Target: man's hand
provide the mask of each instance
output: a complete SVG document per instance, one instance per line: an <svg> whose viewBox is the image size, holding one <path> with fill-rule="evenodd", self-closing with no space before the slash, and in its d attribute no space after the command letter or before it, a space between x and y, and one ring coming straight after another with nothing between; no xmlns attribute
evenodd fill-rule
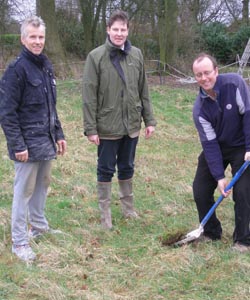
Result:
<svg viewBox="0 0 250 300"><path fill-rule="evenodd" d="M153 126L149 126L145 128L145 137L146 139L151 137L155 130L155 127Z"/></svg>
<svg viewBox="0 0 250 300"><path fill-rule="evenodd" d="M65 140L58 140L57 143L57 148L58 146L57 153L58 155L62 155L63 156L65 154L67 146L67 144Z"/></svg>
<svg viewBox="0 0 250 300"><path fill-rule="evenodd" d="M246 152L244 158L245 161L250 160L250 152Z"/></svg>
<svg viewBox="0 0 250 300"><path fill-rule="evenodd" d="M94 145L99 145L100 144L100 140L98 135L91 135L87 136L87 137L90 142L96 144Z"/></svg>
<svg viewBox="0 0 250 300"><path fill-rule="evenodd" d="M224 177L222 180L221 178L218 182L218 187L220 192L225 198L229 196L231 192L231 189L226 192L225 193L225 189L228 184L226 179Z"/></svg>
<svg viewBox="0 0 250 300"><path fill-rule="evenodd" d="M24 151L15 153L15 156L18 161L23 162L27 162L29 157L28 152L28 150L26 150Z"/></svg>

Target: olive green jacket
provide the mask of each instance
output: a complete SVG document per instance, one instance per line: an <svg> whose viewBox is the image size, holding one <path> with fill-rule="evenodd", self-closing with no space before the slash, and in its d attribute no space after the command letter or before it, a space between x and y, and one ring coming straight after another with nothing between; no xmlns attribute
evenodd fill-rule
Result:
<svg viewBox="0 0 250 300"><path fill-rule="evenodd" d="M143 57L141 51L137 48L132 46L126 57L119 62L124 74L125 82L120 77L110 58L110 51L115 48L107 38L105 44L91 51L88 56L84 67L83 84L83 102L84 124L84 132L86 136L98 134L100 137L113 138L125 135L130 135L140 130L142 118L146 127L151 126L155 126L156 122L153 115L152 105L149 97L147 81L144 66Z"/></svg>

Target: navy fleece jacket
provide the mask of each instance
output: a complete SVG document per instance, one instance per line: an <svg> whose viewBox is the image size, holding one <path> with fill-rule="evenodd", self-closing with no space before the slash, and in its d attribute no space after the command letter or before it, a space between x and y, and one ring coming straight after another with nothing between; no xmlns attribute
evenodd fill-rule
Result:
<svg viewBox="0 0 250 300"><path fill-rule="evenodd" d="M195 125L198 131L203 150L211 173L212 175L217 181L225 177L221 149L241 146L245 146L246 151L250 151L250 95L249 88L243 78L235 73L219 74L213 89L216 93L216 100L211 99L201 88L196 100L193 109L193 117Z"/></svg>

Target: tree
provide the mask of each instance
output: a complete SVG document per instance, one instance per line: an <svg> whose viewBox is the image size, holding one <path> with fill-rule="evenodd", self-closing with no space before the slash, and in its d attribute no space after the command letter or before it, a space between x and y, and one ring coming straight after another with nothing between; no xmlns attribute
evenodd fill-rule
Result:
<svg viewBox="0 0 250 300"><path fill-rule="evenodd" d="M248 25L249 25L249 0L244 0L242 1L243 5L242 12L242 16L243 24Z"/></svg>
<svg viewBox="0 0 250 300"><path fill-rule="evenodd" d="M8 0L0 0L0 34L1 34L5 33L7 25L7 24L9 17L9 9L10 9L9 5Z"/></svg>
<svg viewBox="0 0 250 300"><path fill-rule="evenodd" d="M19 22L29 15L34 12L34 3L37 3L37 12L45 20L47 29L46 50L53 61L56 65L65 63L64 50L81 58L85 58L89 51L101 44L105 41L106 33L106 21L115 9L124 9L130 17L130 33L129 38L134 45L142 49L145 58L156 59L172 64L179 68L189 66L191 58L202 50L214 49L212 43L216 40L218 44L216 51L222 53L223 47L228 54L224 57L229 57L228 44L231 36L243 26L249 26L249 0L25 0L0 0L0 30L4 30L4 23L10 34L18 31L10 29L8 11L3 9L5 3L9 3L12 16ZM217 36L218 25L212 28L211 24L222 24L226 26L224 31ZM208 39L204 38L204 27L209 35ZM207 43L208 48L203 48L205 39ZM220 41L225 46L219 47ZM233 51L231 57L235 56ZM237 52L241 51L237 47Z"/></svg>
<svg viewBox="0 0 250 300"><path fill-rule="evenodd" d="M173 60L175 55L176 45L177 24L178 8L176 0L159 0L158 3L158 14L159 20L158 24L159 34L160 56L160 60L165 63L171 63Z"/></svg>
<svg viewBox="0 0 250 300"><path fill-rule="evenodd" d="M244 51L250 36L250 26L244 25L243 25L233 34L232 39L232 50L234 54L234 57L236 57L236 55L242 55Z"/></svg>
<svg viewBox="0 0 250 300"><path fill-rule="evenodd" d="M90 0L79 0L79 4L81 9L82 16L81 19L83 26L84 30L84 34L85 52L87 53L91 50L97 46L96 43L96 37L97 27L102 9L105 9L106 5L106 0L98 0L94 1Z"/></svg>
<svg viewBox="0 0 250 300"><path fill-rule="evenodd" d="M49 57L55 65L55 70L62 75L66 73L68 69L65 64L66 64L66 59L62 45L59 37L56 20L55 5L55 1L49 0L36 0L36 4L37 14L42 17L46 24L46 51Z"/></svg>
<svg viewBox="0 0 250 300"><path fill-rule="evenodd" d="M60 37L61 42L66 53L64 54L67 55L74 56L82 59L85 57L84 38L83 27L78 17L77 13L73 13L72 11L65 10L65 7L59 7L56 12L56 19L58 28L58 32Z"/></svg>
<svg viewBox="0 0 250 300"><path fill-rule="evenodd" d="M178 14L178 10L177 1L175 0L165 0L166 18L166 62L172 63L176 55L177 42L178 26L177 20Z"/></svg>
<svg viewBox="0 0 250 300"><path fill-rule="evenodd" d="M230 23L237 23L239 26L240 21L240 17L242 13L242 1L240 0L224 0L225 2L226 9L228 10L230 16L233 18Z"/></svg>
<svg viewBox="0 0 250 300"><path fill-rule="evenodd" d="M220 63L225 63L229 62L232 57L232 40L228 34L227 33L227 29L226 25L218 22L214 22L207 25L203 25L202 30L203 49L208 52L212 55L215 56Z"/></svg>
<svg viewBox="0 0 250 300"><path fill-rule="evenodd" d="M88 0L79 0L79 4L81 13L81 21L83 25L84 31L84 36L85 52L86 54L91 50L100 44L104 42L106 35L106 20L115 9L120 9L125 10L128 14L130 19L136 18L137 14L143 6L146 0L113 0L94 0L96 1Z"/></svg>

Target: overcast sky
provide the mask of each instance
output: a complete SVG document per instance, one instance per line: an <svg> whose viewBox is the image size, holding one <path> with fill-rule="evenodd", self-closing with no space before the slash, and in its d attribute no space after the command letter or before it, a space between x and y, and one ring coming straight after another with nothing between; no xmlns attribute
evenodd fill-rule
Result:
<svg viewBox="0 0 250 300"><path fill-rule="evenodd" d="M19 21L21 21L25 19L28 16L32 14L35 14L36 2L36 0L9 0L10 5L11 3L13 13L12 14L13 17Z"/></svg>

